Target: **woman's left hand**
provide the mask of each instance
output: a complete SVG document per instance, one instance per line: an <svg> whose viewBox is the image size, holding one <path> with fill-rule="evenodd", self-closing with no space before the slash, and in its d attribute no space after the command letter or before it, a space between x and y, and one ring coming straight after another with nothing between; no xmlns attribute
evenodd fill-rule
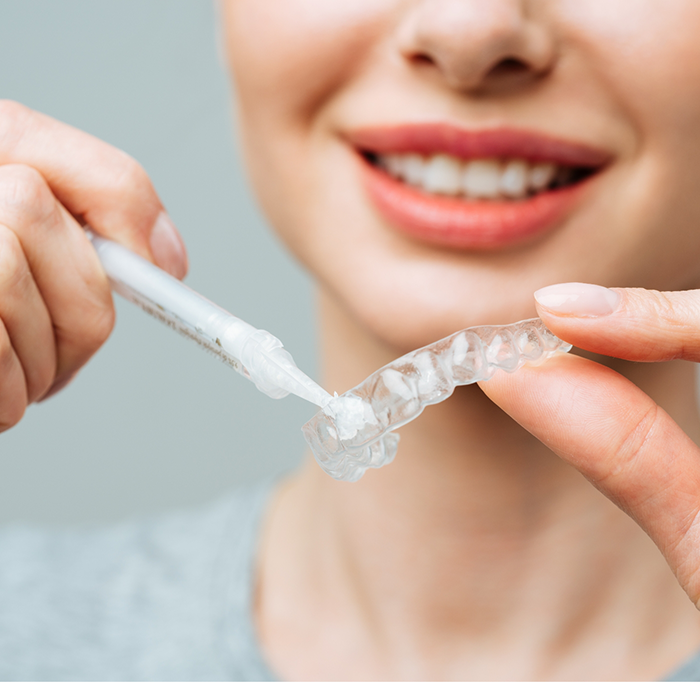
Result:
<svg viewBox="0 0 700 682"><path fill-rule="evenodd" d="M555 357L538 367L527 366L512 374L498 373L490 381L479 384L484 392L516 421L574 467L637 522L657 544L690 598L700 609L700 449L672 418L636 385L607 366L569 354ZM556 335L578 347L595 353L633 361L651 362L681 359L700 362L700 291L660 292L637 289L608 289L592 285L570 284L551 286L537 292L538 312L545 323Z"/></svg>

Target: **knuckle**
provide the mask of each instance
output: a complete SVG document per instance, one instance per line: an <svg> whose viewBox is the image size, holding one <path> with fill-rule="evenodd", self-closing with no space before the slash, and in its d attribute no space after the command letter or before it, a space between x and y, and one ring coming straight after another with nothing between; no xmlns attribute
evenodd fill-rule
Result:
<svg viewBox="0 0 700 682"><path fill-rule="evenodd" d="M5 99L0 99L0 142L6 147L10 145L21 136L27 119L30 114L31 110L25 106L13 100Z"/></svg>
<svg viewBox="0 0 700 682"><path fill-rule="evenodd" d="M93 318L93 322L91 329L93 346L100 347L108 338L113 330L115 323L115 311L113 305L99 307L99 313Z"/></svg>
<svg viewBox="0 0 700 682"><path fill-rule="evenodd" d="M71 355L75 358L77 367L81 365L89 359L104 343L112 332L115 321L115 313L113 305L100 302L89 301L83 306L79 318L82 323L62 331L57 330L57 339L59 347L59 353L66 348L72 348Z"/></svg>
<svg viewBox="0 0 700 682"><path fill-rule="evenodd" d="M154 187L149 176L141 164L124 152L118 150L118 161L113 165L110 183L110 190L113 196L118 199L122 210L129 215L130 222L137 232L144 233L150 229L161 209L161 205Z"/></svg>
<svg viewBox="0 0 700 682"><path fill-rule="evenodd" d="M0 431L6 430L16 425L23 418L27 405L27 398L24 382L10 381L3 381L0 387L4 394L0 395ZM15 353L4 325L0 321L0 377L16 377L17 367L17 361ZM24 389L18 392L18 384Z"/></svg>
<svg viewBox="0 0 700 682"><path fill-rule="evenodd" d="M14 371L14 365L16 361L14 350L12 346L6 328L0 319L0 376L6 377L12 372Z"/></svg>
<svg viewBox="0 0 700 682"><path fill-rule="evenodd" d="M32 403L38 400L50 390L56 379L57 363L56 349L53 343L52 343L30 368L25 367L25 374L27 390L27 402Z"/></svg>
<svg viewBox="0 0 700 682"><path fill-rule="evenodd" d="M684 331L696 328L700 319L700 299L691 292L680 292L676 291L666 292L649 290L643 292L645 301L653 316L666 327L672 330Z"/></svg>
<svg viewBox="0 0 700 682"><path fill-rule="evenodd" d="M678 291L663 292L657 291L643 291L642 309L650 313L654 326L658 329L657 333L662 335L670 349L667 359L679 358L694 361L700 360L700 298L694 292Z"/></svg>
<svg viewBox="0 0 700 682"><path fill-rule="evenodd" d="M655 291L651 291L651 303L653 311L658 318L672 323L680 318L683 311L679 309L678 301L673 298L668 292Z"/></svg>
<svg viewBox="0 0 700 682"><path fill-rule="evenodd" d="M61 377L55 377L52 383L44 393L42 393L39 399L40 402L52 397L61 391L72 382L78 372L77 370L66 374Z"/></svg>
<svg viewBox="0 0 700 682"><path fill-rule="evenodd" d="M107 279L101 271L99 277L92 271L83 274L82 282L77 285L69 307L62 309L58 315L54 316L53 325L58 361L58 372L62 374L67 371L77 370L92 356L107 339L114 327L116 317L113 300Z"/></svg>
<svg viewBox="0 0 700 682"><path fill-rule="evenodd" d="M25 106L14 100L3 98L0 101L0 117L12 116L14 113L26 110Z"/></svg>
<svg viewBox="0 0 700 682"><path fill-rule="evenodd" d="M46 395L51 388L55 380L55 361L38 373L34 379L28 387L28 402L34 402L43 396Z"/></svg>
<svg viewBox="0 0 700 682"><path fill-rule="evenodd" d="M26 403L20 411L18 406L16 406L9 412L3 412L0 416L0 434L16 426L22 419L26 410Z"/></svg>
<svg viewBox="0 0 700 682"><path fill-rule="evenodd" d="M622 439L613 450L604 473L596 479L596 483L603 484L620 475L628 472L634 467L639 456L645 452L647 443L651 440L661 414L657 403L652 403L644 413L634 420Z"/></svg>
<svg viewBox="0 0 700 682"><path fill-rule="evenodd" d="M31 279L31 274L18 236L12 230L0 225L0 291L4 290L21 291L26 288Z"/></svg>
<svg viewBox="0 0 700 682"><path fill-rule="evenodd" d="M660 546L669 564L674 571L680 583L696 606L700 609L700 564L697 549L698 545L699 527L698 519L700 512L697 508L687 515L678 529L674 538L666 544Z"/></svg>
<svg viewBox="0 0 700 682"><path fill-rule="evenodd" d="M151 182L149 177L144 168L135 159L124 152L119 152L120 160L115 168L116 178L116 184L122 192L130 194L141 194L145 187L151 188Z"/></svg>
<svg viewBox="0 0 700 682"><path fill-rule="evenodd" d="M34 168L19 164L14 164L0 167L0 209L10 220L24 222L42 220L54 212L55 200L42 175Z"/></svg>
<svg viewBox="0 0 700 682"><path fill-rule="evenodd" d="M27 404L26 400L11 400L5 410L4 409L0 418L0 432L5 431L17 425L21 420L26 412Z"/></svg>
<svg viewBox="0 0 700 682"><path fill-rule="evenodd" d="M662 549L665 555L674 558L677 565L675 569L679 577L683 576L686 583L690 583L692 574L696 576L695 582L700 590L700 564L697 560L697 555L694 549L697 545L700 532L700 504L697 504L687 512L685 516L678 519L678 526L675 533L675 537L670 537L667 543ZM675 559L678 555L681 559Z"/></svg>

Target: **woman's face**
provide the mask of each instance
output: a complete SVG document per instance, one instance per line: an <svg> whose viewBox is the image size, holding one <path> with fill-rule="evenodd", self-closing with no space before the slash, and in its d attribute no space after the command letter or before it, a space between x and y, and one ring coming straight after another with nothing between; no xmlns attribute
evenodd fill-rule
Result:
<svg viewBox="0 0 700 682"><path fill-rule="evenodd" d="M237 87L244 148L255 189L269 218L287 244L325 286L371 332L400 350L411 349L469 325L510 322L533 315L532 291L544 285L575 280L607 285L675 289L699 286L700 253L700 2L693 0L465 0L223 0L229 59Z"/></svg>

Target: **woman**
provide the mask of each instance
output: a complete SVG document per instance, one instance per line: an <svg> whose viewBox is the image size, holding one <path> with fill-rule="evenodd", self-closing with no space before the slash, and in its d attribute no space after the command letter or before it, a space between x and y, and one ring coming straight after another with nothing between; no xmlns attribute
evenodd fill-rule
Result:
<svg viewBox="0 0 700 682"><path fill-rule="evenodd" d="M695 656L700 646L697 516L700 504L694 365L700 344L697 287L700 275L697 185L700 111L699 5L692 0L657 5L633 0L544 3L524 0L360 0L346 2L230 0L221 6L227 53L239 96L242 137L253 183L269 219L295 254L318 277L324 388L343 392L398 355L470 325L514 322L537 312L552 330L586 352L557 358L462 390L403 429L397 461L351 485L332 481L312 463L270 493L238 498L235 543L225 533L240 568L255 560L253 579L233 570L216 583L215 602L242 586L254 593L252 616L243 597L234 628L216 630L230 667L206 668L206 645L192 646L190 676L276 675L283 678L580 679L700 677ZM187 270L185 252L142 170L116 150L12 103L4 105L0 171L3 277L0 312L5 327L0 418L7 427L19 421L26 404L60 389L107 337L113 320L108 286L80 226L81 220L180 276ZM116 578L94 601L121 626L113 643L101 618L91 660L120 660L124 651L140 664L119 669L137 677L176 675L155 662L164 650L180 661L179 640L155 609L140 610L128 600L184 605L171 618L186 620L193 582L175 578L165 600L159 598L165 572L134 571L141 577L122 600ZM76 545L94 568L124 555L115 537ZM190 538L161 568L195 552L189 522L160 528L160 548ZM11 563L27 541L24 537L2 560ZM51 583L50 568L36 570L38 584ZM24 650L41 641L29 625ZM130 641L122 632L127 621L140 633ZM41 567L47 551L31 555Z"/></svg>

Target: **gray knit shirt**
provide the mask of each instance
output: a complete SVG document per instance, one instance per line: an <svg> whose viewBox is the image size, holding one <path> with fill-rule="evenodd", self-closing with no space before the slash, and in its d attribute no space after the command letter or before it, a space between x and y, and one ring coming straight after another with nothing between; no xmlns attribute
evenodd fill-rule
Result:
<svg viewBox="0 0 700 682"><path fill-rule="evenodd" d="M195 512L174 513L151 521L132 522L97 531L45 531L13 527L0 533L0 679L145 680L274 680L263 659L255 637L251 615L253 565L260 520L271 486L266 483Z"/></svg>
<svg viewBox="0 0 700 682"><path fill-rule="evenodd" d="M252 618L253 572L261 517L272 485L267 482L195 512L174 513L150 521L130 522L97 531L47 531L15 527L0 532L0 679L65 680L268 680L275 679L263 658L255 636ZM700 680L700 653L666 679L670 680Z"/></svg>

